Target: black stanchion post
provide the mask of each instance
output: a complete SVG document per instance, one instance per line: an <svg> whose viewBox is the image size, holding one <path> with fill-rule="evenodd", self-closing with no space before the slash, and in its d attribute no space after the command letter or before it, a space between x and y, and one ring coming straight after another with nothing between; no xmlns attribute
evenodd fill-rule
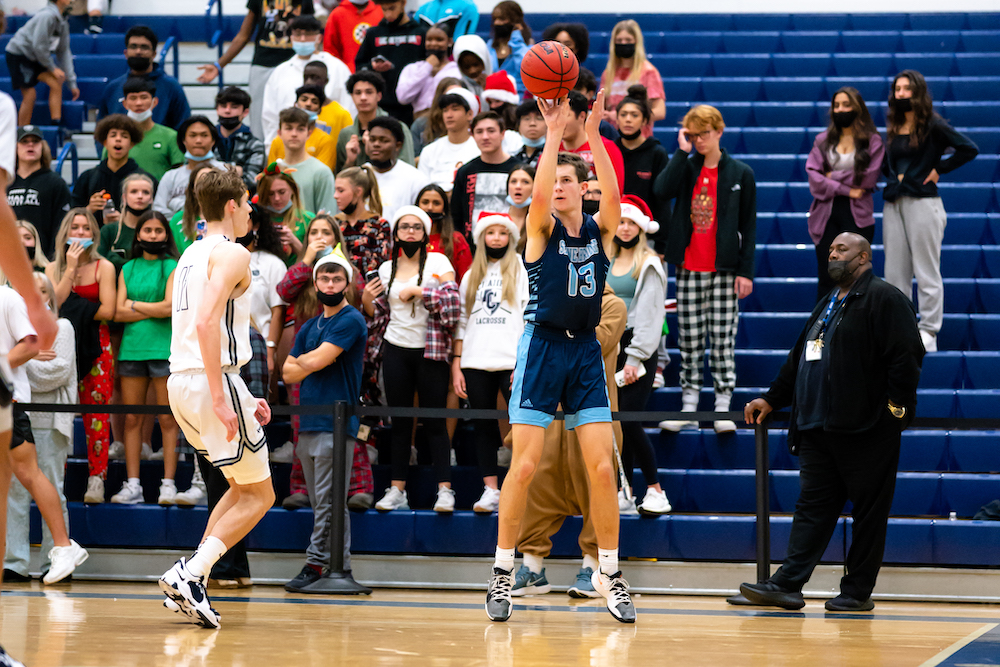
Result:
<svg viewBox="0 0 1000 667"><path fill-rule="evenodd" d="M764 419L762 424L755 425L755 457L756 479L756 550L758 583L767 580L770 575L770 531L769 518L770 512L769 477L768 419Z"/></svg>
<svg viewBox="0 0 1000 667"><path fill-rule="evenodd" d="M372 590L354 580L351 573L344 568L344 558L346 515L346 479L348 472L347 451L348 404L343 401L338 401L333 404L333 448L332 475L330 495L330 514L328 542L331 557L329 569L321 579L301 589L301 593L318 594L337 594L348 595L371 594Z"/></svg>

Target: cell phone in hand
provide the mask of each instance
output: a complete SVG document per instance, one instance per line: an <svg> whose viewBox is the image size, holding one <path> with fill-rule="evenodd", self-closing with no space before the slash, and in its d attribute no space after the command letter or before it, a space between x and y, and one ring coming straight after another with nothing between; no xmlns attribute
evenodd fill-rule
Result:
<svg viewBox="0 0 1000 667"><path fill-rule="evenodd" d="M379 277L377 269L369 271L365 274L365 282L367 283L372 281Z"/></svg>

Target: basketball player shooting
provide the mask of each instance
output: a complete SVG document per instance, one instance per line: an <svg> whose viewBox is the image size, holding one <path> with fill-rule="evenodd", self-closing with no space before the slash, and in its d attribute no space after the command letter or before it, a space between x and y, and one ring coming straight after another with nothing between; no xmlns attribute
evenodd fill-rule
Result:
<svg viewBox="0 0 1000 667"><path fill-rule="evenodd" d="M525 257L531 297L525 313L526 327L518 346L509 411L513 437L512 462L502 488L499 507L499 533L495 561L486 599L486 612L492 621L507 621L512 611L511 593L516 542L527 501L527 493L542 452L545 430L562 404L567 428L576 431L590 483L590 512L597 537L599 568L591 578L595 589L605 597L610 614L623 623L634 623L636 616L626 583L618 567L619 515L613 457L613 430L601 351L595 332L601 313L601 299L610 262L603 248L610 244L620 219L620 194L613 165L599 132L605 94L601 89L584 127L593 150L595 170L602 191L599 212L593 217L582 211L582 198L587 188L588 166L577 156L557 151L572 113L566 96L551 102L538 98L538 104L547 126L546 143L538 164L526 225L527 237Z"/></svg>
<svg viewBox="0 0 1000 667"><path fill-rule="evenodd" d="M250 360L250 252L235 240L251 232L248 192L234 169L225 171L213 170L199 179L195 192L206 222L205 238L194 242L182 255L175 270L170 367L168 393L171 410L190 444L224 473L230 485L209 518L202 543L192 557L180 560L158 580L168 609L185 613L192 621L207 628L219 628L221 619L209 602L204 583L216 561L251 530L275 502L263 427L271 418L267 401L253 397L241 379L238 370Z"/></svg>

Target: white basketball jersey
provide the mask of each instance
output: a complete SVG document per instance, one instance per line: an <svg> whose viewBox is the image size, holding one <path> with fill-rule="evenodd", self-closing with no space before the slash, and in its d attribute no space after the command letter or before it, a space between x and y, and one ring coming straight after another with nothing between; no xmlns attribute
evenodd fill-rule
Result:
<svg viewBox="0 0 1000 667"><path fill-rule="evenodd" d="M205 288L208 282L208 269L210 255L217 245L228 240L222 234L210 236L194 242L183 253L174 272L172 328L170 363L170 373L189 372L203 370L204 366L196 328L198 312L204 299ZM221 366L240 368L251 360L252 353L250 342L251 285L242 295L227 302L225 312L219 323L221 335Z"/></svg>

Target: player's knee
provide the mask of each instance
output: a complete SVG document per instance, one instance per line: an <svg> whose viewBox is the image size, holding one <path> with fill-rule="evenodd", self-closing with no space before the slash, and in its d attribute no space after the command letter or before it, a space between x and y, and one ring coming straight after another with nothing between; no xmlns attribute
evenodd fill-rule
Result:
<svg viewBox="0 0 1000 667"><path fill-rule="evenodd" d="M596 484L602 486L611 486L614 482L615 469L611 462L608 461L599 463L594 469L593 472L592 484Z"/></svg>
<svg viewBox="0 0 1000 667"><path fill-rule="evenodd" d="M515 479L520 483L525 484L530 483L536 471L537 467L536 462L529 460L520 460L513 464L509 474L513 474Z"/></svg>

